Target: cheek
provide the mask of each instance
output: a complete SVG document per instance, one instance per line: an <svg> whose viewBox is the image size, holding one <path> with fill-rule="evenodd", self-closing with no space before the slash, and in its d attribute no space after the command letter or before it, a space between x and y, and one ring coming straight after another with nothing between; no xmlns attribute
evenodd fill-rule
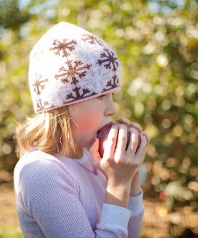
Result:
<svg viewBox="0 0 198 238"><path fill-rule="evenodd" d="M81 115L82 116L78 119L84 121L84 123L89 123L90 126L95 125L96 127L98 123L101 119L102 121L103 113L103 112L100 107L96 104L95 106L90 109L85 110Z"/></svg>
<svg viewBox="0 0 198 238"><path fill-rule="evenodd" d="M98 129L99 125L100 127L101 121L100 123L100 118L96 116L96 114L94 115L89 115L89 116L87 115L84 119L84 121L82 118L81 122L79 129L80 129L88 133L88 134L91 133L91 134L95 133Z"/></svg>
<svg viewBox="0 0 198 238"><path fill-rule="evenodd" d="M87 131L92 131L96 129L97 130L101 125L101 123L103 119L103 113L104 115L103 109L101 103L97 103L99 102L97 101L93 103L89 103L87 102L83 104L83 103L79 106L77 110L76 109L74 104L72 108L71 109L73 110L70 110L71 115L73 114L71 122L73 130L74 129L78 129L82 131L86 130Z"/></svg>

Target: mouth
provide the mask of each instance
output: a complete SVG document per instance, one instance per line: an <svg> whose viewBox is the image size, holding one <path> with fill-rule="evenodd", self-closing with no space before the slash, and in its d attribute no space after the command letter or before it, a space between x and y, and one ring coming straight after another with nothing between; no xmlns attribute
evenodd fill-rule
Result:
<svg viewBox="0 0 198 238"><path fill-rule="evenodd" d="M101 127L97 132L97 135L101 133L101 131L103 131L104 129L104 132L107 128L111 128L113 126L114 122L110 121L111 122L108 122Z"/></svg>

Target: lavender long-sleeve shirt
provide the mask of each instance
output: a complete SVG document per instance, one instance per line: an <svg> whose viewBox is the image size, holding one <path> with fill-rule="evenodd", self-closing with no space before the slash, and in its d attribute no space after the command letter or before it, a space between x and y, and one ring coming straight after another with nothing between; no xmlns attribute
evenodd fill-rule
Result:
<svg viewBox="0 0 198 238"><path fill-rule="evenodd" d="M142 193L136 197L130 197L129 205L128 209L121 207L104 203L106 183L104 175L99 170L97 175L91 172L93 168L90 155L88 151L84 149L83 157L78 162L74 159L58 156L55 157L38 150L32 150L24 155L18 162L14 171L14 182L17 211L20 224L24 237L35 238L42 238L46 237L53 238L91 238L95 237L106 238L121 238L126 237L135 238L139 237L144 209L142 202Z"/></svg>

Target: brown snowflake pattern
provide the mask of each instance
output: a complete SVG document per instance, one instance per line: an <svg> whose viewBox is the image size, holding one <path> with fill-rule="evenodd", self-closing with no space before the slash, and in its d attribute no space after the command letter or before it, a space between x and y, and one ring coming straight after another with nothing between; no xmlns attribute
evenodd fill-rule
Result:
<svg viewBox="0 0 198 238"><path fill-rule="evenodd" d="M42 89L43 90L45 87L45 83L49 80L47 79L43 79L42 75L37 75L36 73L36 79L32 85L33 88L37 95L40 95Z"/></svg>
<svg viewBox="0 0 198 238"><path fill-rule="evenodd" d="M45 110L43 109L49 108L49 105L50 105L48 101L43 102L40 98L37 102L37 110L40 111ZM53 105L50 106L51 108L52 106Z"/></svg>
<svg viewBox="0 0 198 238"><path fill-rule="evenodd" d="M103 92L107 91L111 89L115 89L113 88L119 87L119 80L117 76L115 75L107 82L106 87L103 91Z"/></svg>
<svg viewBox="0 0 198 238"><path fill-rule="evenodd" d="M60 79L63 83L66 83L71 82L71 83L76 85L79 80L78 78L82 79L81 78L86 76L86 70L90 68L92 66L88 64L85 64L81 61L67 60L65 63L67 67L62 67L59 69L59 73L61 74L56 74L55 77L56 79Z"/></svg>
<svg viewBox="0 0 198 238"><path fill-rule="evenodd" d="M69 56L70 52L74 50L77 43L76 41L67 39L63 39L62 42L58 40L54 40L53 45L54 46L50 48L50 50L55 52L55 55L60 55L62 51L62 57L66 57Z"/></svg>
<svg viewBox="0 0 198 238"><path fill-rule="evenodd" d="M96 94L97 93L92 92L88 89L86 88L82 89L79 87L75 87L73 90L73 92L69 94L66 98L66 100L68 100L69 98L70 102L72 102L78 100L84 99L84 98L92 96ZM64 104L68 102L68 101L65 101Z"/></svg>
<svg viewBox="0 0 198 238"><path fill-rule="evenodd" d="M96 62L101 66L103 63L106 69L111 69L111 67L113 71L117 71L116 70L118 67L118 60L114 53L111 51L107 49L105 49L103 53L100 54L101 59L100 59Z"/></svg>
<svg viewBox="0 0 198 238"><path fill-rule="evenodd" d="M82 34L82 40L85 42L87 42L91 44L98 44L102 46L103 45L101 41L96 37L94 35L90 34L86 33L88 34Z"/></svg>

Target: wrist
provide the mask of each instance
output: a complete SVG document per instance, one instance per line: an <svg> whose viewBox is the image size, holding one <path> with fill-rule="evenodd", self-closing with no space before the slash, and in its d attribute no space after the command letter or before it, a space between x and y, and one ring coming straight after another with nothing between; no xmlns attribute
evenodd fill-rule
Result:
<svg viewBox="0 0 198 238"><path fill-rule="evenodd" d="M130 193L130 185L122 184L114 185L107 183L106 191L106 195L105 202L106 203L123 207L127 208L128 206L129 199Z"/></svg>
<svg viewBox="0 0 198 238"><path fill-rule="evenodd" d="M140 173L138 170L133 178L131 185L130 196L133 197L138 196L141 192L141 180Z"/></svg>

